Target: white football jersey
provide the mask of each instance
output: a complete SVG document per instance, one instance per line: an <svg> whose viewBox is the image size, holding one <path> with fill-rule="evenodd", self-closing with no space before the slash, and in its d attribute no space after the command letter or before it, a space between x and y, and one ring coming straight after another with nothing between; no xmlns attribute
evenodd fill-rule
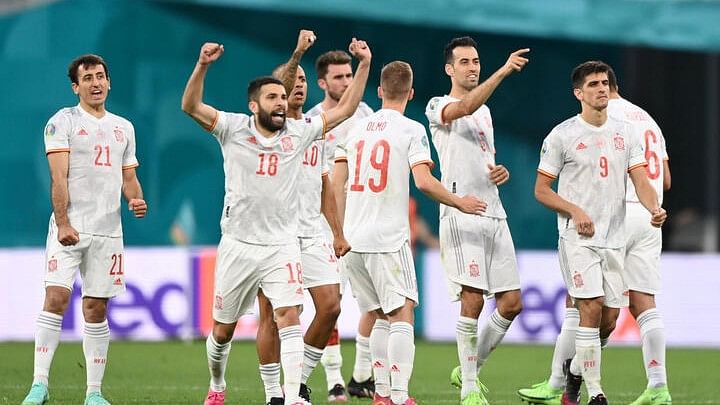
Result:
<svg viewBox="0 0 720 405"><path fill-rule="evenodd" d="M419 164L432 164L428 140L424 127L419 123L404 116L399 111L388 109L382 109L377 112L356 122L349 132L345 142L338 145L336 156L337 160L348 160L348 179L344 231L353 251L361 253L396 252L409 238L409 175L412 167Z"/></svg>
<svg viewBox="0 0 720 405"><path fill-rule="evenodd" d="M665 140L661 130L655 121L646 111L634 104L624 99L610 99L607 110L608 114L622 120L629 121L633 127L633 135L639 138L647 164L646 171L649 181L657 193L659 203L662 204L663 200L663 194L664 160L669 159L666 148ZM628 177L627 188L626 201L631 202L639 202L634 185Z"/></svg>
<svg viewBox="0 0 720 405"><path fill-rule="evenodd" d="M446 95L441 97L434 97L428 102L425 113L429 121L429 126L433 143L438 152L441 172L441 182L448 190L459 195L474 195L487 203L487 208L483 216L501 219L506 218L506 214L501 202L497 186L490 180L488 164L495 165L494 133L490 111L487 106L483 105L471 115L459 118L448 124L442 121L442 110L449 104L460 100ZM440 204L440 217L451 216L461 212L455 208Z"/></svg>
<svg viewBox="0 0 720 405"><path fill-rule="evenodd" d="M122 231L120 210L121 204L121 192L123 181L122 170L139 166L135 154L136 149L134 127L128 120L107 111L102 118L95 118L79 106L64 108L51 117L46 125L44 140L47 154L62 151L69 152L68 188L69 200L67 211L70 224L78 232L104 236L117 237L122 236Z"/></svg>
<svg viewBox="0 0 720 405"><path fill-rule="evenodd" d="M646 164L639 140L634 136L631 123L609 116L605 124L600 127L591 126L578 115L556 126L545 139L543 143L538 171L543 174L555 178L559 177L558 193L561 197L583 209L593 222L595 231L593 237L578 236L574 229L574 222L569 218L558 213L558 228L561 236L571 238L581 245L605 248L620 248L625 246L624 224L625 218L625 196L629 170ZM564 231L573 228L573 233Z"/></svg>
<svg viewBox="0 0 720 405"><path fill-rule="evenodd" d="M314 140L311 145L306 148L303 155L302 164L298 179L299 211L299 236L309 238L324 235L324 231L326 222L322 214L321 209L322 176L327 174L329 170L325 156L324 144L325 140Z"/></svg>
<svg viewBox="0 0 720 405"><path fill-rule="evenodd" d="M280 245L297 243L299 214L298 203L298 179L305 149L318 139L322 139L324 131L324 117L318 117L299 120L287 119L285 127L270 138L263 137L257 130L253 118L245 114L219 112L211 132L220 142L224 159L225 185L225 195L221 223L222 233L242 242L265 245Z"/></svg>

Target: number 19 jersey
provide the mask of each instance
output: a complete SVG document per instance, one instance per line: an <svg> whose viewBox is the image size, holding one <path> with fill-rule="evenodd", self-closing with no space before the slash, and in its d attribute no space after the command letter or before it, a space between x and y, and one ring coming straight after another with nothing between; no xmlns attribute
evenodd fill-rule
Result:
<svg viewBox="0 0 720 405"><path fill-rule="evenodd" d="M324 116L299 120L286 119L285 126L270 138L266 138L257 131L253 117L243 114L219 112L211 132L221 144L224 159L225 185L225 195L221 223L222 233L242 242L261 245L281 245L297 243L299 218L298 197L298 177L300 173L304 151L315 139L322 139L324 131Z"/></svg>
<svg viewBox="0 0 720 405"><path fill-rule="evenodd" d="M336 153L336 161L348 160L348 181L344 232L354 252L365 253L396 252L409 240L409 175L412 167L419 164L432 164L427 136L424 128L421 124L406 117L396 110L383 109L357 122L349 131L344 143L339 143Z"/></svg>

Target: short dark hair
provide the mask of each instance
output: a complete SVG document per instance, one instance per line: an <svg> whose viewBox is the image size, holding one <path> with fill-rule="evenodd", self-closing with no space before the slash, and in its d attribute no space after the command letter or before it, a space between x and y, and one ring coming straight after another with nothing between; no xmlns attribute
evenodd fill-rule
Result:
<svg viewBox="0 0 720 405"><path fill-rule="evenodd" d="M101 56L93 54L86 54L78 57L71 62L68 68L68 76L72 83L79 84L78 77L78 70L81 65L86 69L90 67L98 65L102 65L104 69L106 77L110 78L109 71L107 64Z"/></svg>
<svg viewBox="0 0 720 405"><path fill-rule="evenodd" d="M572 84L574 89L582 88L583 85L587 76L597 73L606 73L608 76L609 85L612 90L617 90L617 81L613 69L605 62L597 60L587 61L575 67L572 72L571 77Z"/></svg>
<svg viewBox="0 0 720 405"><path fill-rule="evenodd" d="M454 58L453 54L453 50L458 47L472 47L477 49L477 44L474 39L468 36L463 37L455 38L450 41L445 47L444 51L445 63L448 64L452 64Z"/></svg>
<svg viewBox="0 0 720 405"><path fill-rule="evenodd" d="M329 65L341 65L350 64L352 60L351 56L347 52L340 50L335 50L326 52L319 56L316 60L315 66L318 79L324 79L327 74Z"/></svg>
<svg viewBox="0 0 720 405"><path fill-rule="evenodd" d="M248 101L259 101L259 97L260 93L262 87L269 84L277 84L283 87L283 83L278 79L274 77L270 76L261 76L251 81L248 86Z"/></svg>
<svg viewBox="0 0 720 405"><path fill-rule="evenodd" d="M383 97L392 100L398 100L407 97L412 87L413 75L412 68L408 63L401 61L394 61L382 67L380 82L383 94Z"/></svg>

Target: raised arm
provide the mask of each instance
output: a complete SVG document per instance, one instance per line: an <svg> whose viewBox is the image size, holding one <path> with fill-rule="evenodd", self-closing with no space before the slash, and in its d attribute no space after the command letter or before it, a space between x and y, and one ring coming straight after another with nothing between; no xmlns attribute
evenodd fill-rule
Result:
<svg viewBox="0 0 720 405"><path fill-rule="evenodd" d="M316 37L313 31L309 30L301 30L298 37L297 45L290 58L286 63L281 75L280 79L283 83L287 95L289 96L293 91L295 84L297 71L300 61L305 52L314 44Z"/></svg>
<svg viewBox="0 0 720 405"><path fill-rule="evenodd" d="M486 80L464 96L461 100L449 104L442 110L442 122L446 124L464 116L472 114L485 103L503 80L515 71L521 71L523 67L530 61L522 55L530 51L529 47L515 51L511 54L505 64Z"/></svg>
<svg viewBox="0 0 720 405"><path fill-rule="evenodd" d="M129 211L130 210L134 212L135 217L140 218L145 217L147 210L147 205L143 198L143 192L139 180L137 176L135 167L123 169L122 174L123 178L122 191L123 195L128 202Z"/></svg>
<svg viewBox="0 0 720 405"><path fill-rule="evenodd" d="M333 187L332 182L327 174L322 175L321 204L321 211L325 217L330 227L333 234L333 246L336 256L339 257L344 256L351 248L344 236L342 222L338 215L337 201Z"/></svg>
<svg viewBox="0 0 720 405"><path fill-rule="evenodd" d="M419 190L439 203L456 208L465 213L472 214L482 214L487 209L487 204L476 197L468 195L460 197L448 191L432 174L428 164L423 163L415 165L412 169L413 178L416 186Z"/></svg>
<svg viewBox="0 0 720 405"><path fill-rule="evenodd" d="M207 130L211 130L218 113L215 108L203 102L204 82L209 65L221 57L224 51L224 46L216 43L205 43L201 48L199 57L194 69L186 85L182 99L182 110L189 115L201 126Z"/></svg>
<svg viewBox="0 0 720 405"><path fill-rule="evenodd" d="M534 192L537 200L546 207L564 216L572 219L575 225L577 233L584 236L591 237L594 235L594 224L589 216L578 206L564 199L553 190L551 186L556 179L542 173L538 173Z"/></svg>
<svg viewBox="0 0 720 405"><path fill-rule="evenodd" d="M350 53L359 60L359 64L352 82L346 90L338 103L338 105L324 113L325 116L326 130L332 129L353 115L362 99L369 75L370 65L372 55L369 47L364 41L353 38L349 48Z"/></svg>
<svg viewBox="0 0 720 405"><path fill-rule="evenodd" d="M651 214L651 224L656 227L661 227L665 221L667 217L665 210L659 206L656 190L651 186L646 174L646 170L644 166L639 166L630 170L629 174L635 188L639 200L642 204Z"/></svg>
<svg viewBox="0 0 720 405"><path fill-rule="evenodd" d="M58 230L57 240L64 246L74 245L79 242L79 234L71 225L67 214L67 210L69 202L68 181L69 161L69 152L63 151L61 152L55 152L47 154L51 179L51 199L55 220Z"/></svg>

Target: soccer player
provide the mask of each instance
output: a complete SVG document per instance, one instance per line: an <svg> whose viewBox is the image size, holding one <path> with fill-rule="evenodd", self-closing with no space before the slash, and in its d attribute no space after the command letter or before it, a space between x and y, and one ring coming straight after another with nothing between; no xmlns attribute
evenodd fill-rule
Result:
<svg viewBox="0 0 720 405"><path fill-rule="evenodd" d="M660 316L656 309L654 296L660 289L659 259L662 246L661 230L649 224L647 212L640 204L631 180L627 184L625 225L626 229L625 261L623 268L623 277L629 289L630 312L640 324L644 362L648 383L647 390L631 405L664 405L672 402L667 386L665 362L665 344L664 327ZM610 93L607 110L609 116L631 122L634 136L644 145L647 177L658 195L659 204L662 204L663 192L670 188L671 180L668 157L662 132L655 121L643 109L620 97L617 81L613 69L608 69ZM577 308L567 308L560 335L557 340L553 357L550 378L529 388L519 390L518 394L523 399L534 403L554 405L560 403L564 385L563 363L575 354L574 341L579 319ZM608 336L612 330L603 331L601 325L601 337ZM614 322L601 322L614 327Z"/></svg>
<svg viewBox="0 0 720 405"><path fill-rule="evenodd" d="M353 74L350 55L340 49L324 53L317 58L315 66L318 79L318 86L326 93L323 101L309 110L307 116L313 116L336 106L343 95L353 81ZM360 318L356 338L356 354L352 376L347 386L347 392L352 396L363 398L372 398L374 391L374 383L372 377L372 369L369 345L369 336L375 321L375 313L363 313ZM336 326L321 359L326 374L329 397L343 398L345 394L345 384L341 373L342 359L340 347L339 333ZM372 109L362 101L352 117L328 133L325 142L325 154L329 161L330 176L332 176L335 152L337 144L346 137L348 129L352 126L354 121L365 117L373 113ZM340 259L341 280L340 291L342 295L347 279L347 275L343 270L343 263ZM330 230L325 224L325 233L329 239L331 234ZM344 194L336 197L344 198ZM341 220L343 214L339 212Z"/></svg>
<svg viewBox="0 0 720 405"><path fill-rule="evenodd" d="M382 100L382 109L367 117L357 121L348 133L346 140L340 143L336 155L336 170L333 179L336 189L348 182L344 226L352 251L345 256L345 263L353 291L363 312L375 311L378 317L372 329L370 343L375 381L374 404L416 404L415 400L408 397L408 385L414 362L414 322L413 311L418 302L417 282L409 242L409 175L411 171L417 188L437 201L470 214L479 214L485 211L486 203L473 196L460 197L448 191L430 172L432 164L427 136L423 125L403 116L408 101L413 97L411 66L405 62L395 61L385 66L382 71L378 95Z"/></svg>
<svg viewBox="0 0 720 405"><path fill-rule="evenodd" d="M316 314L305 335L305 356L299 396L310 402L310 391L305 384L320 358L340 312L339 275L336 256L343 256L350 248L343 234L341 224L337 216L335 197L328 176L326 161L323 157L323 141L317 140L305 150L298 186L299 195L301 260L304 287L312 295ZM272 306L261 291L259 296L260 314L257 343L261 377L265 385L266 399L270 405L282 403L282 393L280 385L279 345L277 333L272 314ZM289 95L287 119L303 120L302 110L306 100L307 88L306 76L299 62L302 55L316 41L313 31L301 30L297 46L288 62L277 67L272 75L282 80ZM323 215L331 226L334 237L333 244L328 243L323 232ZM340 401L348 399L333 395L331 401Z"/></svg>
<svg viewBox="0 0 720 405"><path fill-rule="evenodd" d="M448 280L452 300L460 300L460 317L457 323L456 335L460 365L451 372L451 383L461 388L461 404L487 404L484 387L476 381L478 373L492 351L500 342L514 319L522 311L520 285L513 243L497 187L509 180L509 171L495 162L494 132L489 108L484 104L500 83L513 72L521 70L528 61L524 56L530 49L521 49L511 54L506 63L484 82L479 84L480 64L476 42L470 37L454 38L445 48L445 71L451 81L450 95L431 98L426 109L433 142L439 154L443 185L454 192L476 194L489 205L482 216L468 215L450 207L440 207L440 242L442 261ZM478 320L484 305L484 295L496 298L497 307L478 337Z"/></svg>
<svg viewBox="0 0 720 405"><path fill-rule="evenodd" d="M46 249L45 297L42 311L38 317L35 341L34 376L33 384L22 405L39 405L49 401L48 379L54 353L59 343L63 316L69 304L75 276L79 269L82 280L82 307L85 324L83 343L87 381L85 405L101 405L110 403L102 397L101 386L106 365L110 334L107 318L108 299L125 291L121 217L121 193L128 202L128 206L137 218L144 218L147 208L136 172L137 162L134 127L129 121L106 110L105 104L110 88L110 78L107 64L100 56L89 54L80 56L70 63L68 71L72 89L79 99L79 105L59 110L47 123L44 137L51 178L51 197L53 212L50 218Z"/></svg>
<svg viewBox="0 0 720 405"><path fill-rule="evenodd" d="M657 194L649 182L645 172L646 163L640 142L633 134L632 124L607 114L610 91L609 66L600 61L590 61L577 66L572 73L573 92L581 105L581 113L556 126L543 142L535 189L536 198L544 205L558 213L560 267L569 292L579 313L579 324L575 338L576 352L572 360L566 363L566 385L561 400L561 404L579 404L581 382L585 381L591 405L608 404L600 383L601 352L600 329L604 306L611 308L610 316L616 317L620 307L627 305L627 288L622 277L625 237L626 188L628 173L640 202L650 213L647 218L653 226L660 227L666 219L666 213L659 205ZM550 187L559 176L558 192Z"/></svg>
<svg viewBox="0 0 720 405"><path fill-rule="evenodd" d="M317 139L322 139L324 133L352 115L362 95L367 78L371 56L370 50L365 42L353 39L349 48L360 61L357 85L352 87L348 96L338 107L315 118L286 121L287 97L282 81L271 77L261 77L251 81L248 87L249 108L254 115L221 112L203 102L204 80L209 66L223 54L224 46L209 42L202 46L199 57L183 94L182 109L218 140L223 150L226 185L226 192L221 224L223 234L219 245L214 287L213 330L207 340L207 353L211 379L205 405L224 404L226 386L224 376L232 337L238 318L251 307L260 287L271 303L280 338L281 363L285 379L285 405L308 404L299 395L304 349L299 320L299 308L303 301L303 292L298 237L298 176L304 151Z"/></svg>

